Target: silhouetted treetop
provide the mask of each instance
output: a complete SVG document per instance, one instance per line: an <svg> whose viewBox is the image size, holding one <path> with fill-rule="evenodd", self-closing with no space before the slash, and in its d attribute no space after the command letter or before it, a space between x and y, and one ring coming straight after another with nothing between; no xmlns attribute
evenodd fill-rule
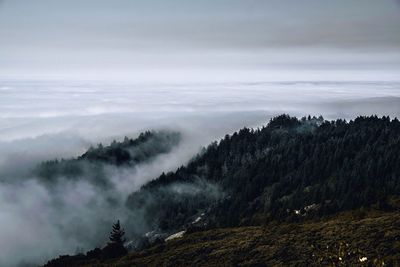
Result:
<svg viewBox="0 0 400 267"><path fill-rule="evenodd" d="M109 240L114 243L122 244L126 241L124 238L125 232L123 228L121 227L119 219L115 224L113 224L111 233L110 234Z"/></svg>

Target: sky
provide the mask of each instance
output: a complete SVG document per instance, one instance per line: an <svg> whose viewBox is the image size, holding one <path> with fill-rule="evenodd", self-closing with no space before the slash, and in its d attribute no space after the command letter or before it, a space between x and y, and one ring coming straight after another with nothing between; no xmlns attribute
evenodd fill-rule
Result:
<svg viewBox="0 0 400 267"><path fill-rule="evenodd" d="M170 79L177 81L193 76L197 80L210 79L212 72L219 71L219 77L241 75L267 79L275 76L283 70L291 75L298 70L352 70L357 72L373 70L382 72L381 79L394 79L400 66L400 3L395 0L337 0L333 1L305 0L300 2L293 0L276 1L256 0L207 0L197 1L175 0L67 0L2 0L0 6L0 77L47 77L54 76L97 79L129 77L138 80Z"/></svg>

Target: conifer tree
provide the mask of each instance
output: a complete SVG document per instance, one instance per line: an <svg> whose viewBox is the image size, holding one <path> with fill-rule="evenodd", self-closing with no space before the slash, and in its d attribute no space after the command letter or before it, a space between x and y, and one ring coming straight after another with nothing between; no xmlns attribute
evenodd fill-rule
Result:
<svg viewBox="0 0 400 267"><path fill-rule="evenodd" d="M123 244L126 240L123 237L125 233L123 228L121 228L120 222L118 219L117 223L113 224L111 233L109 238L111 242L119 244Z"/></svg>

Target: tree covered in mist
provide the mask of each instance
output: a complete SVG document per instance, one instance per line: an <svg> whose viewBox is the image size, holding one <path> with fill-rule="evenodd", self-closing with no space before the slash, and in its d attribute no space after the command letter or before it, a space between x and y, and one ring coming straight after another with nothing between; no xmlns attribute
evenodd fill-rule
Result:
<svg viewBox="0 0 400 267"><path fill-rule="evenodd" d="M102 248L96 248L85 253L79 253L73 256L65 255L59 256L59 258L50 260L43 266L50 267L57 267L76 266L85 265L86 261L95 260L97 261L102 260L107 260L120 257L126 255L128 252L124 246L125 238L124 239L125 232L121 225L118 219L117 222L113 224L111 232L109 238L110 242Z"/></svg>
<svg viewBox="0 0 400 267"><path fill-rule="evenodd" d="M128 198L126 203L133 215L128 222L131 227L132 232L139 234L153 230L157 230L169 232L177 230L186 225L190 225L193 220L192 217L196 217L224 196L218 185L207 181L198 177L192 177L189 179L183 176L177 181L163 184L159 186L152 186L152 182L146 185L139 191L132 193ZM158 181L163 182L169 174L162 174ZM176 173L179 176L181 168L179 168Z"/></svg>
<svg viewBox="0 0 400 267"><path fill-rule="evenodd" d="M124 237L125 233L124 229L121 227L119 219L114 225L113 223L111 234L110 232L109 240L114 243L122 244L126 241Z"/></svg>
<svg viewBox="0 0 400 267"><path fill-rule="evenodd" d="M114 140L108 147L104 147L100 143L97 148L91 148L78 159L84 160L105 162L109 164L119 165L126 164L136 164L147 160L161 153L166 153L170 151L172 147L176 146L180 140L180 134L176 132L158 131L160 132L145 131L147 132L142 133L135 139L124 138L123 142L117 142Z"/></svg>
<svg viewBox="0 0 400 267"><path fill-rule="evenodd" d="M164 174L144 186L128 198L127 205L134 210L149 199L157 199L161 201L151 205L151 216L157 218L161 225L171 227L191 216L207 208L209 225L222 226L232 226L252 222L258 213L265 217L278 218L294 216L307 213L316 216L370 205L376 203L385 203L389 195L400 195L400 122L396 119L392 120L388 117L379 118L375 116L357 118L348 122L344 120L326 121L321 117L311 117L299 119L285 115L272 118L267 126L254 130L245 128L231 135L227 135L219 142L212 143L191 161L187 166L179 168L176 172ZM194 183L198 178L216 186L225 194L221 198L204 198L199 203L195 197L176 200L171 196L164 199L157 197L158 192L172 184L181 182Z"/></svg>
<svg viewBox="0 0 400 267"><path fill-rule="evenodd" d="M66 160L65 159L42 162L36 169L36 173L41 180L46 183L57 181L57 178L61 177L69 179L86 179L97 185L105 187L109 186L109 181L104 171L104 165L119 166L128 166L132 167L140 163L148 162L161 154L170 152L180 141L180 134L176 132L162 131L147 131L142 133L135 139L130 139L126 137L122 142L113 141L109 146L104 146L100 143L96 148L92 147L86 152L78 158Z"/></svg>
<svg viewBox="0 0 400 267"><path fill-rule="evenodd" d="M93 251L89 251L86 256L88 258L108 259L112 258L116 258L124 255L127 254L127 250L124 246L124 242L126 241L124 237L125 233L124 229L120 226L120 221L118 220L117 222L113 224L112 229L112 230L109 237L110 242L102 249L98 249Z"/></svg>

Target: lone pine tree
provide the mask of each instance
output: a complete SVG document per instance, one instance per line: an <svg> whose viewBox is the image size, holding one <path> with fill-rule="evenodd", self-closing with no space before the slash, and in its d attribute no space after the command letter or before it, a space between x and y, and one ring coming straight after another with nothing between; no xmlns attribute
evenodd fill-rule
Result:
<svg viewBox="0 0 400 267"><path fill-rule="evenodd" d="M125 233L123 228L121 228L120 222L119 220L114 224L113 224L111 233L109 238L111 242L119 244L123 244L126 240L123 237Z"/></svg>

